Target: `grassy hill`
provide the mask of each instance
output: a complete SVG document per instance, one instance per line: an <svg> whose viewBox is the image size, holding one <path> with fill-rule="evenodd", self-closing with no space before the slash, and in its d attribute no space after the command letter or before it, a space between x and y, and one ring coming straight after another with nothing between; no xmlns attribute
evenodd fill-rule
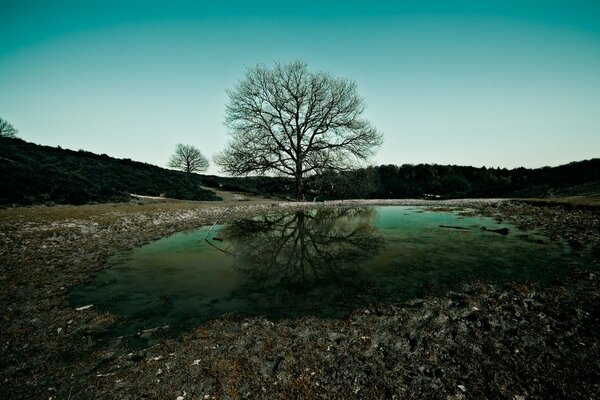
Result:
<svg viewBox="0 0 600 400"><path fill-rule="evenodd" d="M83 204L93 202L110 202L129 201L130 193L193 200L220 200L218 196L200 186L285 198L294 198L294 181L284 177L225 177L184 173L126 159L118 159L85 151L75 151L33 144L19 139L0 138L0 204ZM559 166L534 169L479 168L467 166L424 164L384 165L343 172L331 171L320 176L308 177L306 181L306 199L384 198L527 197L578 196L600 195L600 159L592 159Z"/></svg>
<svg viewBox="0 0 600 400"><path fill-rule="evenodd" d="M201 188L202 180L200 176L166 169L128 159L116 159L104 154L100 155L85 151L74 151L29 143L19 139L0 138L0 204L20 204L24 205L50 203L63 204L81 204L93 202L115 202L130 200L130 193L153 196L163 195L172 198L194 200L221 200L212 192Z"/></svg>

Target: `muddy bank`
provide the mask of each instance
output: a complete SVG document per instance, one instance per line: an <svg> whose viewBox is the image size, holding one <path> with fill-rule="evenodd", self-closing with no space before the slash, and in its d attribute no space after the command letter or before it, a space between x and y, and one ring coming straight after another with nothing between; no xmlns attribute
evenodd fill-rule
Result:
<svg viewBox="0 0 600 400"><path fill-rule="evenodd" d="M600 389L598 335L600 303L596 257L589 271L571 270L561 285L548 288L521 281L506 290L480 282L465 284L461 290L442 297L421 299L405 305L375 304L355 311L349 318L334 320L307 318L274 322L259 318L216 321L175 338L155 330L142 333L156 340L146 349L132 349L126 340L97 341L95 334L114 324L118 316L101 313L93 307L78 311L69 304L66 295L68 288L88 280L103 267L108 256L175 232L238 217L316 206L311 204L261 202L245 205L230 203L223 205L190 203L39 208L0 210L1 357L0 398L174 398L391 398L594 398ZM566 239L577 250L598 255L600 215L594 210L538 206L523 203L490 201L415 202L403 201L393 203L473 210L528 229L536 229L554 239Z"/></svg>

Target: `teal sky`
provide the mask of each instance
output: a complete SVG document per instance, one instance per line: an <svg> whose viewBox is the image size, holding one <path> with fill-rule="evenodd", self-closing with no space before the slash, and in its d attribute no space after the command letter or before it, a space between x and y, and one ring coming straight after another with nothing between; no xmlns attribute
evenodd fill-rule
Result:
<svg viewBox="0 0 600 400"><path fill-rule="evenodd" d="M223 124L226 93L243 74L245 68L254 64L305 60L311 68L354 79L368 106L366 114L385 135L385 142L372 164L435 163L498 167L540 167L600 156L600 2L341 2L229 2L223 1L201 2L15 2L0 0L0 116L18 128L20 138L38 143L96 152L165 166L176 143L194 144L208 157L223 149L228 138Z"/></svg>

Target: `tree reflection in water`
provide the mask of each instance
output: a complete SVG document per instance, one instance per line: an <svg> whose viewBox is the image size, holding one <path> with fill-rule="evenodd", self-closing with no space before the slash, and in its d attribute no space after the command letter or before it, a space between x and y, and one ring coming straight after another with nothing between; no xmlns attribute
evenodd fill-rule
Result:
<svg viewBox="0 0 600 400"><path fill-rule="evenodd" d="M283 216L265 216L253 219L244 219L226 225L220 232L229 253L236 257L235 268L242 278L242 286L233 296L260 303L260 307L277 308L284 305L297 309L317 307L328 300L334 301L349 295L348 290L362 285L361 263L375 256L383 246L383 239L373 224L377 214L374 208L335 209L328 208L309 211L301 211Z"/></svg>

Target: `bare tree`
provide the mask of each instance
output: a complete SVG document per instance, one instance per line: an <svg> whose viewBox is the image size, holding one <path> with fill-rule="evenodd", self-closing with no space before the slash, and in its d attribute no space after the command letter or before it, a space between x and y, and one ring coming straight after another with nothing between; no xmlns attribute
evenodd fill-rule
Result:
<svg viewBox="0 0 600 400"><path fill-rule="evenodd" d="M168 166L170 167L179 169L188 173L199 172L207 170L209 166L209 160L201 153L199 149L191 145L177 144L175 152L170 158Z"/></svg>
<svg viewBox="0 0 600 400"><path fill-rule="evenodd" d="M0 119L0 137L4 137L15 138L18 131L17 129L13 127L10 123L5 120L1 118Z"/></svg>
<svg viewBox="0 0 600 400"><path fill-rule="evenodd" d="M371 156L382 143L383 137L371 123L362 117L365 107L363 99L357 95L356 84L351 80L336 78L328 73L309 71L305 63L298 61L287 65L276 64L272 70L260 65L247 70L245 76L229 94L225 123L232 137L226 149L214 158L223 171L233 175L262 174L273 173L294 177L297 198L304 198L304 177L326 170L341 170L348 169Z"/></svg>
<svg viewBox="0 0 600 400"><path fill-rule="evenodd" d="M375 257L383 247L383 238L373 223L378 213L372 208L324 208L319 210L303 211L281 216L265 216L258 218L237 220L226 225L220 232L223 242L227 247L226 252L236 257L235 268L244 275L243 285L254 292L259 291L263 295L276 293L275 298L281 299L285 298L284 292L289 289L306 289L326 284L341 285L346 278L354 278L362 263Z"/></svg>

